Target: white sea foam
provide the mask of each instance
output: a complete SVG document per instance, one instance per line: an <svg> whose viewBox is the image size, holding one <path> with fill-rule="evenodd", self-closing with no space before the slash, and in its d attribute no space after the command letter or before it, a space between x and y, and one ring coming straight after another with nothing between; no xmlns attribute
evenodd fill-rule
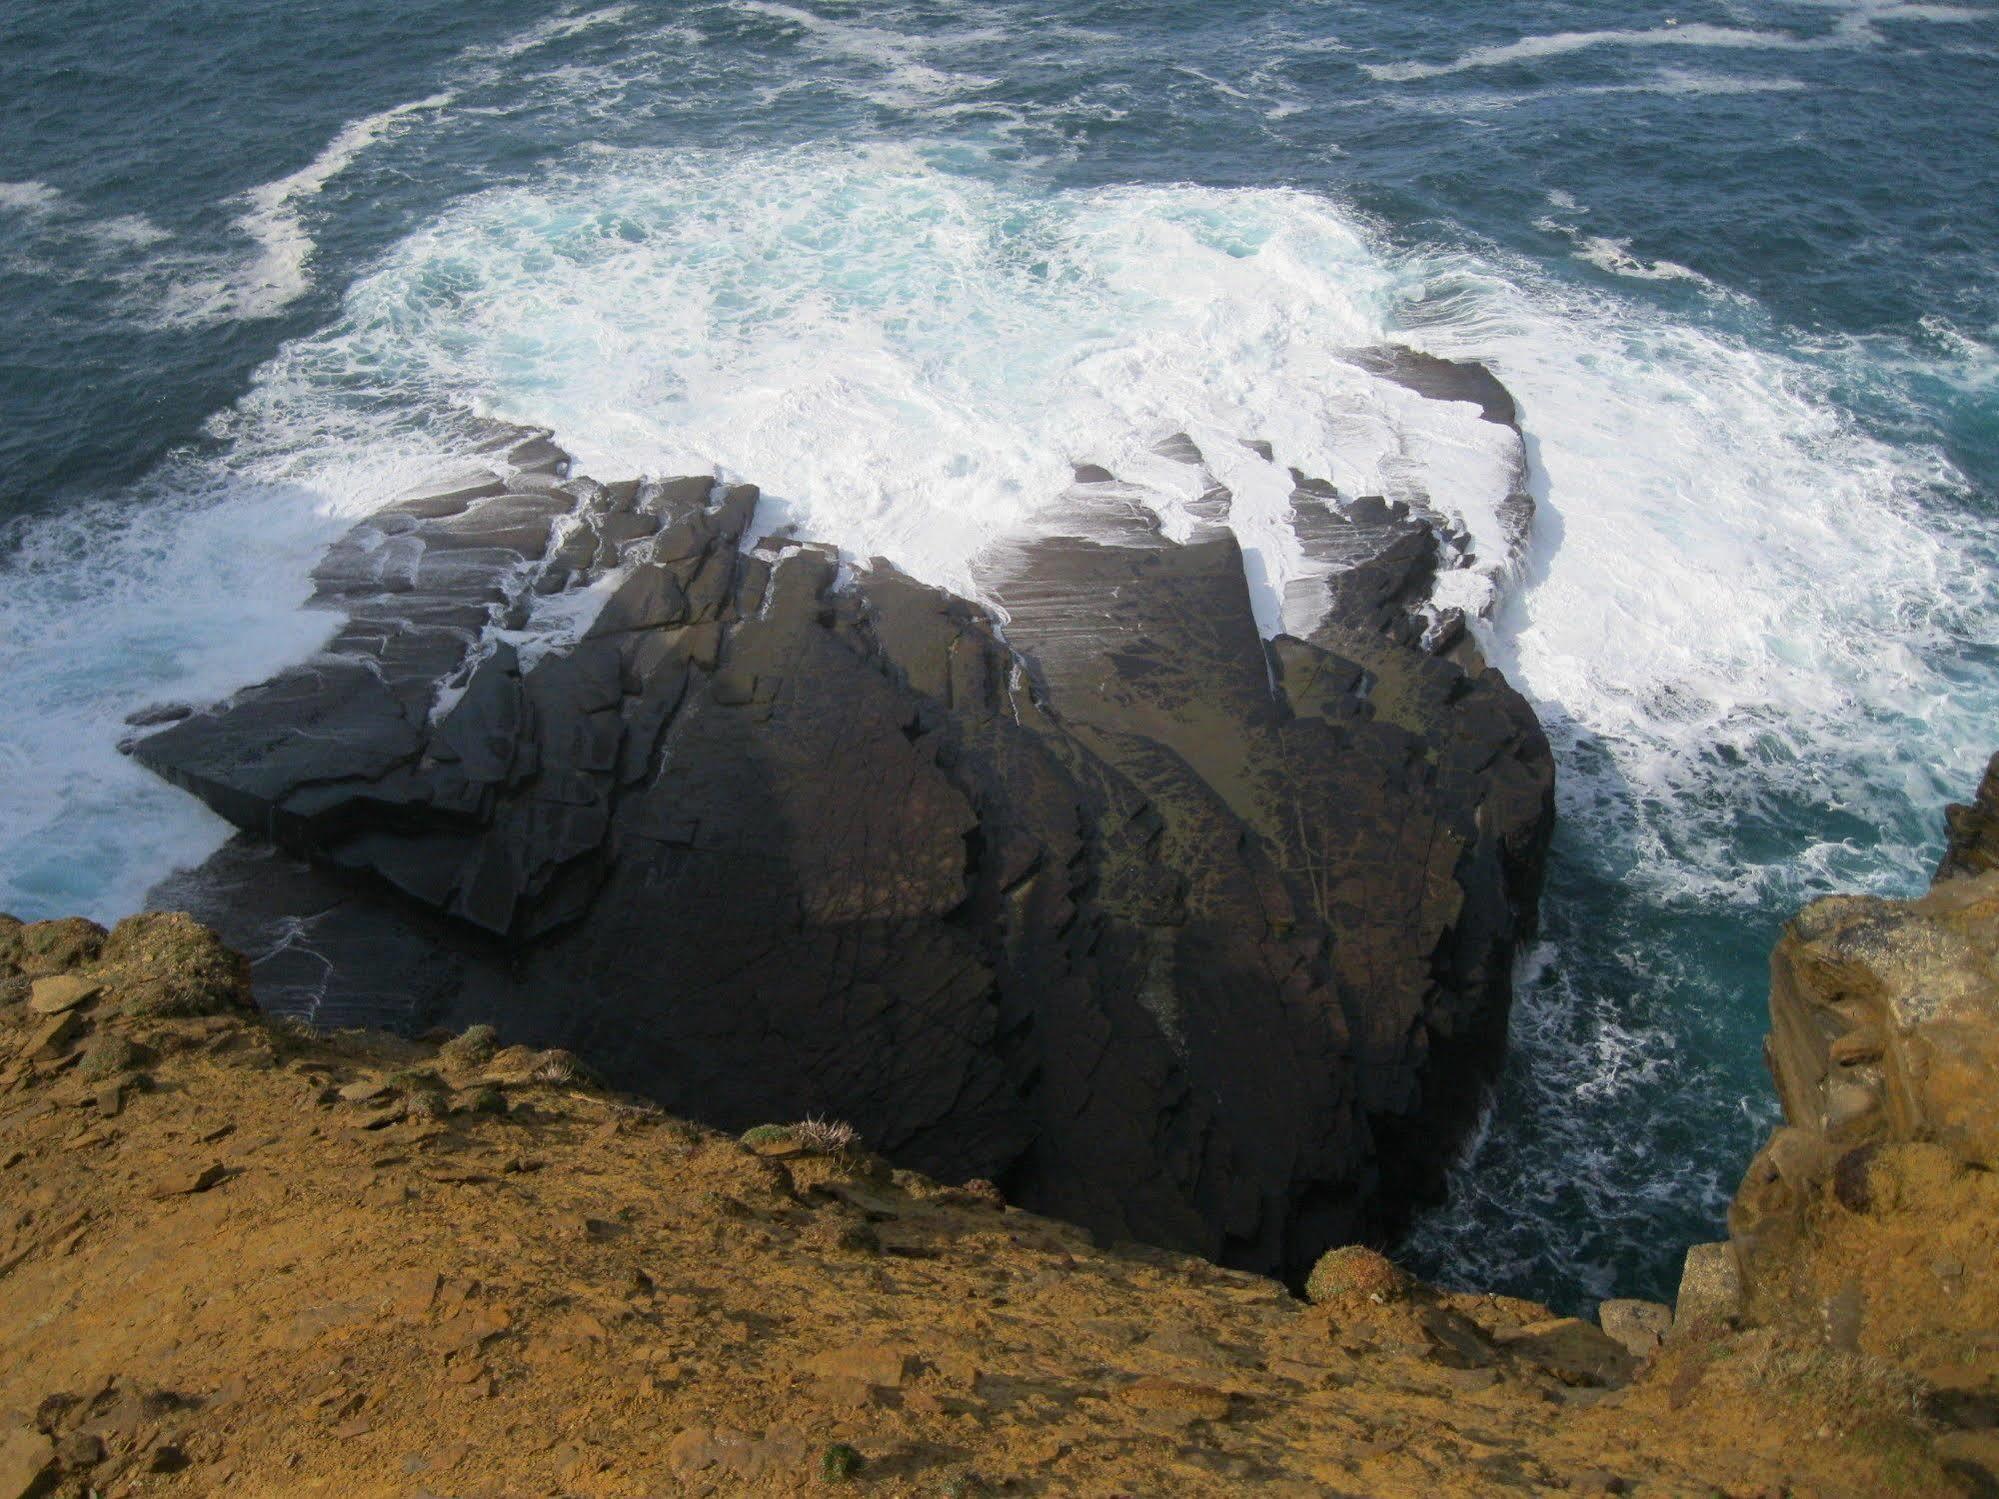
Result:
<svg viewBox="0 0 1999 1499"><path fill-rule="evenodd" d="M310 291L317 246L305 218L313 200L365 155L423 119L437 117L459 97L462 89L495 83L506 65L525 55L629 18L632 7L616 5L550 19L493 44L466 48L448 70L450 86L345 123L310 161L295 171L241 193L233 228L255 247L249 255L166 256L137 273L135 289L155 320L172 327L276 317ZM132 243L151 243L140 224L119 220L99 227ZM572 92L585 93L594 79L581 73L569 81ZM695 34L670 26L665 32L684 43Z"/></svg>
<svg viewBox="0 0 1999 1499"><path fill-rule="evenodd" d="M1628 84L1603 86L1580 92L1605 93L1624 92L1700 96L1730 96L1801 92L1808 86L1801 80L1779 76L1745 77L1663 68L1650 80Z"/></svg>
<svg viewBox="0 0 1999 1499"><path fill-rule="evenodd" d="M347 123L310 162L296 171L244 193L245 210L235 221L237 229L258 247L253 256L220 276L198 279L174 288L162 310L168 323L185 324L272 317L296 301L309 290L315 243L302 218L304 206L370 148L415 117L443 109L454 96L449 91L407 102Z"/></svg>
<svg viewBox="0 0 1999 1499"><path fill-rule="evenodd" d="M11 213L40 233L58 238L70 265L46 269L76 274L75 256L91 259L91 249L145 248L168 238L167 234L143 215L129 214L98 218L90 215L86 207L53 186L36 180L0 182L0 212Z"/></svg>
<svg viewBox="0 0 1999 1499"><path fill-rule="evenodd" d="M1844 38L1864 44L1882 42L1883 35L1878 28L1882 22L1959 25L1991 21L1999 12L1988 6L1928 3L1913 3L1909 0L1806 0L1838 12L1837 33Z"/></svg>
<svg viewBox="0 0 1999 1499"><path fill-rule="evenodd" d="M379 504L425 470L388 461L392 444L361 448L359 462L333 449L285 460L246 448L223 467L176 463L121 501L86 505L13 528L6 587L0 591L0 672L9 683L11 709L0 722L0 863L0 907L27 915L88 913L107 918L138 908L147 887L166 871L204 857L227 832L218 818L118 755L124 715L160 700L205 703L311 653L337 623L331 615L301 611L312 564L345 523L343 512Z"/></svg>
<svg viewBox="0 0 1999 1499"><path fill-rule="evenodd" d="M1990 20L1999 12L1991 8L1946 4L1907 3L1903 0L1814 0L1841 12L1830 34L1805 37L1766 29L1672 22L1656 28L1583 30L1526 36L1512 42L1473 48L1446 62L1362 63L1365 73L1383 82L1410 82L1540 60L1593 49L1641 49L1674 48L1773 51L1816 51L1831 47L1869 47L1884 43L1880 22L1967 24ZM1734 93L1790 91L1804 86L1794 79L1741 79L1668 73L1652 84L1616 86L1637 91L1695 93Z"/></svg>
<svg viewBox="0 0 1999 1499"><path fill-rule="evenodd" d="M1683 281L1693 283L1711 296L1726 296L1725 290L1709 278L1686 266L1668 259L1646 260L1632 253L1630 239L1588 234L1551 216L1535 220L1535 228L1567 238L1574 247L1575 258L1618 276L1640 281ZM1575 211L1572 199L1569 211Z"/></svg>
<svg viewBox="0 0 1999 1499"><path fill-rule="evenodd" d="M937 36L873 26L773 0L733 0L735 10L798 26L811 48L828 58L870 66L873 76L842 79L837 86L882 105L898 109L922 108L932 112L952 96L991 87L993 78L943 67L931 60L931 55L945 49L960 49L1004 34L961 27Z"/></svg>
<svg viewBox="0 0 1999 1499"><path fill-rule="evenodd" d="M1546 491L1531 583L1503 613L1497 653L1575 755L1562 790L1565 815L1637 844L1632 884L1666 897L1738 901L1807 890L1823 879L1893 887L1919 877L1935 806L1970 782L1986 736L1978 720L1994 706L1955 687L1947 663L1964 641L1988 636L1996 588L1979 546L1924 519L1915 504L1930 485L1957 482L1938 453L1891 449L1860 434L1824 396L1828 374L1599 294L1542 285L1523 268L1465 264L1444 316L1420 340L1437 353L1486 355L1520 398ZM1831 805L1881 809L1883 845L1868 854L1830 848L1816 871L1780 840L1760 852L1738 841L1743 825L1787 825L1786 804L1805 812Z"/></svg>
<svg viewBox="0 0 1999 1499"><path fill-rule="evenodd" d="M1353 215L1309 193L1164 187L1045 192L951 172L915 148L742 153L586 151L539 182L464 199L360 276L326 332L286 347L214 431L223 455L160 500L33 537L38 581L0 594L0 664L34 705L2 729L15 772L47 796L10 799L0 835L0 906L114 911L209 824L117 762L90 760L122 713L149 696L204 697L302 650L287 624L316 547L439 453L454 413L546 424L598 475L721 470L765 486L771 519L962 590L978 588L980 554L995 538L1062 524L1055 502L1079 460L1153 483L1152 441L1185 429L1232 488L1265 630L1301 560L1283 514L1284 465L1327 476L1345 492L1402 495L1457 513L1494 557L1505 432L1363 372L1342 355L1389 340L1492 361L1520 398L1545 496L1528 569L1492 645L1586 770L1564 779L1565 812L1639 843L1637 883L1728 899L1833 877L1857 860L1840 847L1745 856L1724 824L1686 809L1730 798L1751 818L1767 800L1923 807L1922 827L1886 831L1912 865L1937 803L1969 782L1988 709L1940 678L1934 652L1994 616L1991 582L1964 543L1919 520L1904 497L1947 471L1937 456L1872 444L1841 419L1813 369L1612 296L1553 285L1530 265L1386 250ZM60 883L124 839L135 796L153 827L182 829L90 890ZM1274 467L1238 446L1244 436L1274 443ZM72 632L60 653L33 645L50 628ZM111 580L115 607L78 610Z"/></svg>
<svg viewBox="0 0 1999 1499"><path fill-rule="evenodd" d="M1361 65L1370 76L1383 81L1412 81L1560 56L1588 49L1682 47L1691 48L1785 50L1809 47L1815 44L1781 32L1696 23L1647 29L1614 29L1565 32L1525 37L1513 42L1472 49L1445 63L1408 62Z"/></svg>
<svg viewBox="0 0 1999 1499"><path fill-rule="evenodd" d="M471 49L466 55L471 60L509 60L547 45L572 38L592 29L621 22L630 17L633 8L625 3L571 15L560 16L526 29L491 46Z"/></svg>
<svg viewBox="0 0 1999 1499"><path fill-rule="evenodd" d="M596 152L567 180L483 195L399 247L389 265L354 289L346 333L310 355L362 364L415 361L406 378L499 417L553 426L593 472L709 468L761 482L790 519L861 557L879 554L953 588L977 589L977 555L991 540L1037 524L1076 460L1142 466L1149 443L1181 428L1240 470L1243 433L1273 440L1279 458L1265 476L1235 474L1267 626L1275 628L1275 597L1300 562L1284 528L1250 520L1250 493L1288 493L1284 464L1330 475L1349 493L1381 492L1447 507L1503 556L1497 517L1511 437L1462 408L1427 401L1342 361L1340 351L1378 342L1390 268L1339 215L1296 194L1136 188L1032 197L940 170L911 149L875 148L744 156ZM759 225L756 254L737 253L743 224ZM450 299L411 298L411 287L453 285Z"/></svg>
<svg viewBox="0 0 1999 1499"><path fill-rule="evenodd" d="M36 180L0 182L0 208L27 215L37 215L51 212L64 202L64 195L56 188Z"/></svg>

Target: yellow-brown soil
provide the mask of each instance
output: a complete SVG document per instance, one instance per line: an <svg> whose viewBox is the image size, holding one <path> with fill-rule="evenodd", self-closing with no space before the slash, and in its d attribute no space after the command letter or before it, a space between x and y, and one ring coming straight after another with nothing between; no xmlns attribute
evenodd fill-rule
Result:
<svg viewBox="0 0 1999 1499"><path fill-rule="evenodd" d="M1871 1353L1838 1353L1765 1330L1683 1332L1637 1370L1605 1355L1603 1334L1532 1305L1344 1272L1316 1307L1268 1281L1152 1249L1094 1246L1078 1230L1006 1207L990 1189L940 1186L855 1151L819 1155L782 1137L751 1146L600 1094L568 1078L561 1056L293 1029L242 1011L176 1017L130 997L158 976L115 973L91 999L31 979L94 974L90 943L21 957L0 998L0 1494L471 1495L793 1494L1420 1495L1559 1491L1768 1496L1956 1492L1935 1461L1906 1376Z"/></svg>

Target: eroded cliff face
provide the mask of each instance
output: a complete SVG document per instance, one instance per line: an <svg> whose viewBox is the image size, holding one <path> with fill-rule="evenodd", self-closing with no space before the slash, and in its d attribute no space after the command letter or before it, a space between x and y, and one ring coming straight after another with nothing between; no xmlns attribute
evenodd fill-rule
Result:
<svg viewBox="0 0 1999 1499"><path fill-rule="evenodd" d="M1994 776L1989 772L1975 805L1950 810L1950 849L1930 891L1912 902L1839 896L1815 902L1788 925L1773 955L1768 1060L1787 1119L1751 1164L1730 1212L1726 1259L1706 1253L1680 1309L1789 1329L1835 1354L1875 1359L1912 1375L1941 1428L1936 1451L1978 1493L1999 1484L1999 1188L1999 873L1993 859Z"/></svg>
<svg viewBox="0 0 1999 1499"><path fill-rule="evenodd" d="M1277 1282L1137 1244L1100 1246L1087 1231L1013 1207L990 1182L951 1187L891 1165L836 1129L770 1122L737 1140L594 1085L575 1059L478 1028L439 1043L356 1029L328 1033L254 1012L244 963L185 915L153 913L104 930L82 920L0 928L0 1499L90 1499L90 1495L591 1496L879 1495L1472 1496L1561 1492L1751 1498L1949 1493L1911 1378L1885 1361L1826 1351L1820 1336L1691 1320L1661 1344L1662 1308L1606 1307L1603 1330L1528 1301L1416 1284L1372 1250L1341 1248L1319 1262L1301 1301Z"/></svg>
<svg viewBox="0 0 1999 1499"><path fill-rule="evenodd" d="M1532 928L1552 810L1552 757L1531 711L1470 649L1461 615L1431 603L1437 578L1482 564L1439 522L1296 474L1292 506L1317 582L1283 604L1299 633L1262 639L1225 489L1183 436L1158 454L1191 478L1190 533L1169 539L1139 486L1082 470L1052 531L990 557L984 582L1005 618L876 563L855 568L787 533L760 534L757 491L697 477L606 486L569 474L567 456L544 437L518 445L488 475L407 499L359 525L318 568L316 602L346 617L321 657L136 740L133 753L253 835L156 897L198 912L256 958L262 1003L327 1023L495 1024L520 1041L572 1048L621 1085L725 1128L819 1112L850 1121L893 1160L947 1179L992 1178L1020 1200L1102 1232L1299 1276L1328 1244L1381 1237L1432 1191L1503 1047L1514 949Z"/></svg>
<svg viewBox="0 0 1999 1499"><path fill-rule="evenodd" d="M1938 872L1938 879L1981 873L1999 867L1999 754L1989 764L1972 803L1947 808L1947 848Z"/></svg>

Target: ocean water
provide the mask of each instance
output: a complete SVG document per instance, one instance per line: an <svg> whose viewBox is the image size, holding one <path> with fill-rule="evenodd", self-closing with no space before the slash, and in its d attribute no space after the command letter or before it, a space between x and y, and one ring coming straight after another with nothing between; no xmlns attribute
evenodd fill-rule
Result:
<svg viewBox="0 0 1999 1499"><path fill-rule="evenodd" d="M1775 1109L1760 1061L1768 947L1786 914L1822 891L1915 892L1938 852L1941 810L1999 745L1999 13L1986 5L1856 0L1161 4L1122 0L699 0L689 4L279 5L270 0L51 0L0 14L0 881L0 910L113 917L222 838L222 825L115 754L123 714L153 700L213 698L311 650L329 622L297 611L317 552L353 518L431 473L485 417L547 425L599 475L720 465L812 533L969 588L982 544L1041 523L1073 460L1130 461L1171 430L1253 435L1349 488L1479 489L1476 429L1361 376L1340 353L1387 340L1490 363L1519 397L1541 509L1528 554L1484 631L1491 655L1534 702L1559 751L1561 828L1503 1079L1445 1205L1400 1250L1428 1275L1557 1301L1669 1292L1681 1244L1718 1235L1723 1203ZM1283 579L1282 527L1245 537L1264 584Z"/></svg>

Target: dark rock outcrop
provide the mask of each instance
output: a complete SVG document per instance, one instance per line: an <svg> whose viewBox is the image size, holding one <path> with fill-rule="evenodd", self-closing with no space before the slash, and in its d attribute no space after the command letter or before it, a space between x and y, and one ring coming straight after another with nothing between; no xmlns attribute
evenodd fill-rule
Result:
<svg viewBox="0 0 1999 1499"><path fill-rule="evenodd" d="M1950 805L1946 810L1946 849L1936 876L1938 880L1983 873L1999 868L1999 755L1995 755L1989 763L1971 803Z"/></svg>
<svg viewBox="0 0 1999 1499"><path fill-rule="evenodd" d="M756 491L699 478L607 486L570 478L562 451L542 437L515 449L512 469L409 499L357 526L318 570L318 600L349 619L319 658L132 742L133 754L251 834L155 897L194 909L255 955L263 1001L340 1022L497 1023L508 1039L571 1048L618 1083L727 1128L821 1113L849 1120L887 1156L937 1176L999 1180L1013 1199L1100 1230L1300 1274L1328 1244L1377 1236L1432 1190L1504 1042L1512 954L1533 918L1551 811L1552 760L1530 710L1494 671L1464 669L1410 627L1411 575L1436 564L1435 540L1367 580L1334 588L1310 638L1259 639L1237 542L1219 525L1172 544L1096 470L1079 471L1076 525L997 555L989 581L1007 621L877 562L847 577L828 549L755 536ZM592 582L609 596L580 633L548 635Z"/></svg>

